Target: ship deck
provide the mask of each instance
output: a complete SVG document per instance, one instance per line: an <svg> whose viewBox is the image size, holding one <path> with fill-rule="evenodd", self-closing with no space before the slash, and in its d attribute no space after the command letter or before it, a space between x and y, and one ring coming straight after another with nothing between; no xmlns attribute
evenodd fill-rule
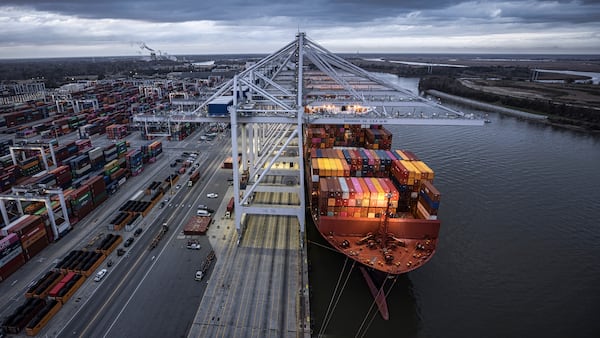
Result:
<svg viewBox="0 0 600 338"><path fill-rule="evenodd" d="M362 264L382 272L395 275L405 273L415 269L426 263L434 255L437 244L437 235L440 225L439 221L426 220L410 218L390 218L388 226L388 239L385 246L387 250L383 250L378 237L381 223L380 219L366 218L316 216L314 213L313 218L321 234L335 249Z"/></svg>

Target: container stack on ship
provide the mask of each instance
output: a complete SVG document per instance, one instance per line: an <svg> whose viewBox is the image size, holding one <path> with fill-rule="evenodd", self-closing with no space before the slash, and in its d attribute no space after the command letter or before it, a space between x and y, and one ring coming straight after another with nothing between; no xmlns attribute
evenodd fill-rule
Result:
<svg viewBox="0 0 600 338"><path fill-rule="evenodd" d="M311 125L305 131L307 175L309 181L311 213L316 226L322 235L335 249L381 275L398 275L416 269L428 261L435 252L440 224L437 215L441 195L433 185L434 172L412 152L405 150L391 150L392 134L381 126L341 126Z"/></svg>

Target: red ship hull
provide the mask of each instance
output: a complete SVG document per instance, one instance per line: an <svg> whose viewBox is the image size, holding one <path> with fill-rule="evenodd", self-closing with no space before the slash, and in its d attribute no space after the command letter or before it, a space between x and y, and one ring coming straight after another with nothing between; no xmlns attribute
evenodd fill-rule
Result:
<svg viewBox="0 0 600 338"><path fill-rule="evenodd" d="M386 261L381 248L376 247L370 248L364 244L356 243L370 233L377 233L381 223L381 219L344 217L317 216L313 215L313 219L318 230L331 246L348 257L366 266L380 271L386 274L396 275L408 272L421 266L429 260L435 252L440 225L440 220L429 220L405 218L388 218L388 233L400 241L388 247L388 254L394 258Z"/></svg>

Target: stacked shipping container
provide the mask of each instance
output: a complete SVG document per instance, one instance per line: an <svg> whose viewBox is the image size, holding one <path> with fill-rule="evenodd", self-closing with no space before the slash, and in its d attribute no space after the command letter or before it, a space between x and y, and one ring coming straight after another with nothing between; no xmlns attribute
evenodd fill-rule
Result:
<svg viewBox="0 0 600 338"><path fill-rule="evenodd" d="M127 127L127 125L118 124L114 124L106 127L106 134L108 139L121 139L127 136L128 132Z"/></svg>
<svg viewBox="0 0 600 338"><path fill-rule="evenodd" d="M142 153L140 150L132 150L128 152L125 154L127 168L130 172L132 176L134 176L138 175L142 172L143 168Z"/></svg>
<svg viewBox="0 0 600 338"><path fill-rule="evenodd" d="M391 145L392 136L390 132L378 125L374 125L369 128L363 128L359 125L314 125L306 129L306 139L311 149L312 148L353 147L361 147L373 149L389 149Z"/></svg>
<svg viewBox="0 0 600 338"><path fill-rule="evenodd" d="M23 256L27 262L48 245L48 239L46 235L46 229L42 217L34 215L24 215L3 228L0 232L0 235L7 236L12 233L17 235L23 250Z"/></svg>
<svg viewBox="0 0 600 338"><path fill-rule="evenodd" d="M440 200L440 195L431 182L434 178L434 171L411 152L404 150L393 151L380 149L369 149L342 147L338 148L322 148L326 145L336 144L340 139L328 137L325 143L323 136L344 134L342 130L358 133L351 128L334 128L317 127L309 129L307 141L312 146L309 150L311 190L319 193L311 195L312 205L319 205L320 215L355 217L380 218L388 203L381 197L390 192L390 205L392 213L411 212L415 217L423 219L436 219ZM374 148L387 148L391 143L391 134L383 128L366 129L364 140ZM343 139L348 142L349 137Z"/></svg>
<svg viewBox="0 0 600 338"><path fill-rule="evenodd" d="M0 192L7 191L16 183L18 177L20 177L20 171L17 165L10 165L2 168L2 174L0 174Z"/></svg>
<svg viewBox="0 0 600 338"><path fill-rule="evenodd" d="M11 233L0 240L0 281L5 280L21 266L25 263L25 259L23 255L23 251L17 234Z"/></svg>
<svg viewBox="0 0 600 338"><path fill-rule="evenodd" d="M104 164L105 163L103 149L102 147L96 147L92 149L88 152L88 154L92 170L97 170L101 168Z"/></svg>
<svg viewBox="0 0 600 338"><path fill-rule="evenodd" d="M156 157L162 153L162 143L159 141L155 141L153 142L152 142L147 145L142 145L141 150L141 151L143 155L143 159L144 163L148 163L148 162L152 163L156 161Z"/></svg>
<svg viewBox="0 0 600 338"><path fill-rule="evenodd" d="M394 212L398 209L399 193L389 178L333 177L325 177L320 179L319 185L320 187L318 198L318 202L320 214L326 216L357 217L380 218L386 210L389 202L390 212Z"/></svg>

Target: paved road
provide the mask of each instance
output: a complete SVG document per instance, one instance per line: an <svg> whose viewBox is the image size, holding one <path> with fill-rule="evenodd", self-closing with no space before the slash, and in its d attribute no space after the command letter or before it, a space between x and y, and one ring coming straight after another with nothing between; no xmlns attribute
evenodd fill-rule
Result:
<svg viewBox="0 0 600 338"><path fill-rule="evenodd" d="M185 249L186 239L179 233L188 216L195 213L197 204L206 204L216 210L223 198L206 200L206 192L217 192L222 197L227 188L227 179L232 173L218 169L224 157L230 156L230 142L223 136L210 143L193 140L199 137L200 131L185 142L186 148L179 142L163 141L163 153L158 162L148 165L140 176L130 178L123 188L74 227L69 234L58 242L52 244L0 285L0 316L4 317L24 302L24 294L29 284L54 267L56 263L70 251L83 248L101 233L108 233L106 226L118 207L148 185L151 180L163 180L173 169L168 166L185 151L200 151L202 180L192 188L187 187L187 174L182 177L181 188L165 208L151 211L140 226L145 230L129 249L129 255L119 259L114 252L109 258L116 262L102 282L96 283L90 278L83 285L39 334L51 336L72 336L85 331L86 336L103 336L102 332L111 329L120 332L122 324L143 320L141 324L135 326L148 328L150 334L144 336L148 337L157 336L166 327L163 320L152 320L148 326L148 318L162 318L165 314L177 314L178 321L168 324L169 330L159 336L186 335L204 289L201 284L193 281L194 273L210 249L210 244L206 238L202 239L202 250L194 251ZM166 237L157 248L149 252L147 247L165 218L173 225ZM149 142L135 134L127 138L133 149ZM92 140L93 146L103 146L113 141L102 138ZM74 138L74 134L61 138L61 143ZM132 234L121 231L125 239ZM105 261L99 269L107 267ZM101 310L104 315L95 315ZM186 310L177 312L181 308Z"/></svg>
<svg viewBox="0 0 600 338"><path fill-rule="evenodd" d="M226 142L219 147L215 147L209 152L202 152L200 157L203 180L190 189L181 181L182 187L164 209L151 214L145 219L153 219L152 224L140 239L135 242L131 250L103 280L89 299L65 324L64 328L58 332L58 337L173 337L185 335L190 325L206 286L204 282L196 282L193 278L195 272L200 266L211 249L210 243L206 237L200 237L201 251L189 250L185 248L187 241L182 234L183 226L191 216L195 214L197 204L205 204L216 209L220 203L227 187L226 177L231 174L218 168L227 153L228 148ZM166 236L154 250L148 250L148 245L165 220L170 228ZM221 199L206 199L206 192L218 192Z"/></svg>

